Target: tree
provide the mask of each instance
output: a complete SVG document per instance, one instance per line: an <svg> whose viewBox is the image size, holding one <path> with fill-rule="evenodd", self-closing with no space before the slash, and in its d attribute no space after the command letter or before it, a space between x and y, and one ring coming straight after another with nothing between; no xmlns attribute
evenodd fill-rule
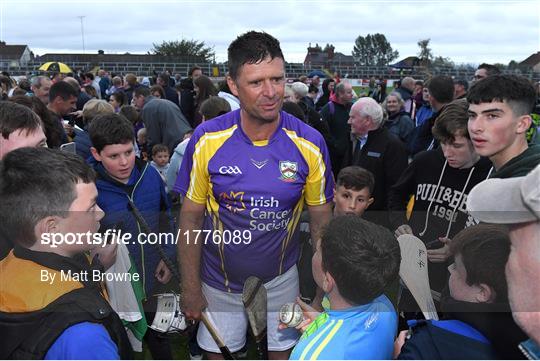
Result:
<svg viewBox="0 0 540 361"><path fill-rule="evenodd" d="M386 65L399 56L398 50L394 51L384 35L379 33L377 33L372 35L368 33L366 37L358 36L355 41L355 45L353 49L352 54L356 61L361 65Z"/></svg>
<svg viewBox="0 0 540 361"><path fill-rule="evenodd" d="M453 61L449 58L448 57L436 56L433 60L431 64L432 66L439 67L454 67L455 65Z"/></svg>
<svg viewBox="0 0 540 361"><path fill-rule="evenodd" d="M429 44L430 40L429 38L427 39L419 40L417 44L420 48L420 52L418 54L419 59L425 64L430 64L433 59L433 56L431 48L429 48Z"/></svg>
<svg viewBox="0 0 540 361"><path fill-rule="evenodd" d="M194 61L203 62L212 62L215 54L213 47L209 47L202 41L181 39L181 41L164 41L160 44L153 43L153 48L149 53L151 54L176 57L191 57Z"/></svg>

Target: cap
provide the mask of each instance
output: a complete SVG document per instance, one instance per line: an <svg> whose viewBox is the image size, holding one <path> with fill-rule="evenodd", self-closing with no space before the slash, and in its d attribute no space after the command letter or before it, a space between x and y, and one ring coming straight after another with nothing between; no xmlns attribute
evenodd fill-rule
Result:
<svg viewBox="0 0 540 361"><path fill-rule="evenodd" d="M467 201L467 209L473 217L483 222L491 223L506 224L524 223L534 221L540 221L540 164L527 175L522 177L503 179L489 179L478 184L470 191Z"/></svg>

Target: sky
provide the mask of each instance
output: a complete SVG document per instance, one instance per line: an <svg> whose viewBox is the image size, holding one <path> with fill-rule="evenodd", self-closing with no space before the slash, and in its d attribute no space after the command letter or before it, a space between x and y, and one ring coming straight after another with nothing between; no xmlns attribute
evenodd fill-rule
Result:
<svg viewBox="0 0 540 361"><path fill-rule="evenodd" d="M154 1L120 0L47 0L0 0L0 39L8 44L27 44L34 54L55 53L83 53L83 31L85 53L95 53L100 49L108 53L147 53L156 44L166 41L192 39L203 41L214 48L217 62L225 61L227 47L238 35L249 30L264 30L279 39L287 62L303 62L308 45L332 43L336 50L350 56L357 36L378 33L384 34L394 49L399 51L399 59L419 53L418 40L429 38L433 55L447 57L457 63L507 63L511 60L521 61L540 50L540 0L503 1L481 1L467 0L435 1L419 0L415 1L329 0L203 1L161 0Z"/></svg>

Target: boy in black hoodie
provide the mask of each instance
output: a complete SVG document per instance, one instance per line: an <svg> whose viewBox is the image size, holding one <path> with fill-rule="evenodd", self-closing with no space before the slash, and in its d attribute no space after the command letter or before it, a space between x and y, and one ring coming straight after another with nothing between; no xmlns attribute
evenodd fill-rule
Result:
<svg viewBox="0 0 540 361"><path fill-rule="evenodd" d="M448 104L438 117L433 128L434 137L442 144L439 149L419 153L404 172L398 181L391 189L389 196L390 217L396 236L403 234L413 234L421 239L426 245L428 252L430 285L435 294L440 293L447 280L447 260L450 255L448 242L456 233L466 227L477 223L466 211L467 194L476 184L486 179L491 169L491 164L488 160L477 155L473 147L467 131L467 102L462 99ZM416 311L416 304L407 292L402 295L402 311ZM411 195L414 195L414 204L409 218L406 217L406 207Z"/></svg>
<svg viewBox="0 0 540 361"><path fill-rule="evenodd" d="M468 127L472 142L477 153L482 156L489 157L496 170L492 175L493 178L507 178L524 176L540 163L540 145L529 146L525 135L531 126L532 121L530 113L534 110L536 99L536 93L534 87L526 78L513 75L492 75L474 84L469 91L467 98L469 104L469 118Z"/></svg>
<svg viewBox="0 0 540 361"><path fill-rule="evenodd" d="M523 359L517 345L527 337L513 321L508 300L508 292L504 269L510 252L510 242L507 228L499 225L480 224L461 231L452 241L450 250L455 259L453 264L449 266L450 274L449 285L450 295L442 301L442 308L445 313L444 319L437 321L409 321L409 338L405 341L407 332L403 331L396 342L396 354L401 349L398 359Z"/></svg>

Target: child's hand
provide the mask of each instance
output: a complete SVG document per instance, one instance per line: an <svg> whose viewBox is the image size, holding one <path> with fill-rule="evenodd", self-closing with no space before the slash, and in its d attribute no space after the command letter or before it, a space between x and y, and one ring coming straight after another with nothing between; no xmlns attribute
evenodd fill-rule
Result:
<svg viewBox="0 0 540 361"><path fill-rule="evenodd" d="M451 241L451 239L443 237L439 237L439 241L444 244L444 246L438 249L427 250L427 257L430 262L439 263L445 262L451 255L450 250L449 244Z"/></svg>
<svg viewBox="0 0 540 361"><path fill-rule="evenodd" d="M399 333L399 334L394 343L394 346L393 359L397 359L406 340L408 335L408 330L404 330Z"/></svg>
<svg viewBox="0 0 540 361"><path fill-rule="evenodd" d="M304 319L300 324L295 327L298 330L303 333L308 326L321 314L312 307L301 300L300 297L297 297L296 302L301 307L303 314ZM278 329L282 330L287 328L287 325L280 323Z"/></svg>

